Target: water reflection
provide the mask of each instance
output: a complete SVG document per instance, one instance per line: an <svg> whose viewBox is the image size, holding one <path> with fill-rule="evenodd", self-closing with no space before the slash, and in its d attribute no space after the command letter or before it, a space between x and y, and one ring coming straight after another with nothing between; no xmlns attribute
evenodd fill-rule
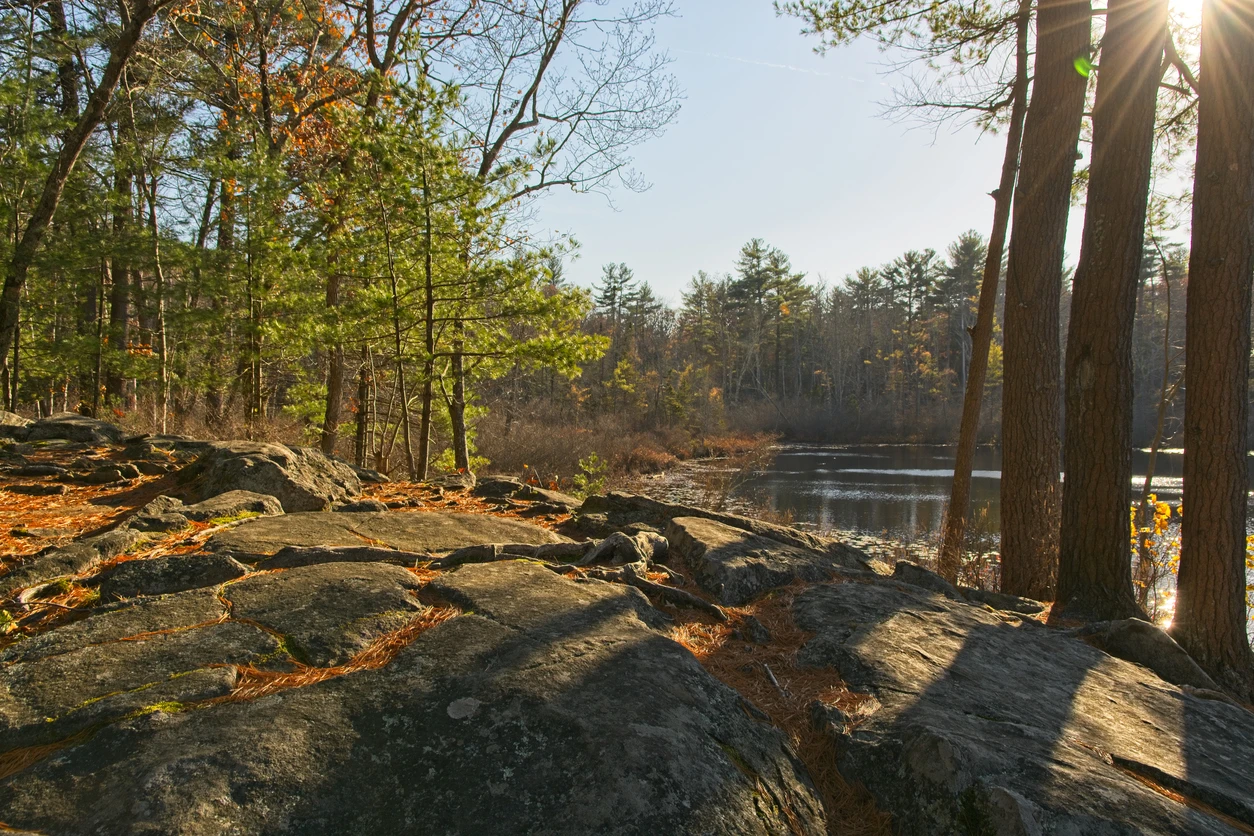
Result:
<svg viewBox="0 0 1254 836"><path fill-rule="evenodd" d="M876 445L837 447L789 446L781 449L770 467L739 489L738 495L755 498L777 511L791 512L796 520L828 528L912 537L939 530L949 493L953 464L953 447L917 445ZM1000 450L984 447L976 452L972 484L973 509L986 509L990 530L997 531L999 521ZM1158 453L1153 491L1174 505L1181 499L1182 451L1170 450ZM1147 450L1134 451L1133 495L1139 496L1148 460Z"/></svg>

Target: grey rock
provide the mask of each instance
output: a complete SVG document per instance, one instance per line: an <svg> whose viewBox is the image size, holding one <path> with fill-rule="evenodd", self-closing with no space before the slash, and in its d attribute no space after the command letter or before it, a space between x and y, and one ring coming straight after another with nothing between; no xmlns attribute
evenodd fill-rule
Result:
<svg viewBox="0 0 1254 836"><path fill-rule="evenodd" d="M77 477L77 481L90 485L103 485L120 483L128 481L119 466L107 465Z"/></svg>
<svg viewBox="0 0 1254 836"><path fill-rule="evenodd" d="M463 473L450 473L432 477L424 483L431 487L451 491L472 491L476 485L476 476L470 472Z"/></svg>
<svg viewBox="0 0 1254 836"><path fill-rule="evenodd" d="M634 533L633 526L645 525L664 532L671 520L680 517L693 517L707 519L789 545L827 553L832 559L853 570L866 570L869 557L865 553L842 542L818 536L789 527L766 522L739 515L661 501L647 497L610 491L606 496L596 495L587 497L578 510L574 523L589 526L588 535L605 537L607 532L593 531L602 527Z"/></svg>
<svg viewBox="0 0 1254 836"><path fill-rule="evenodd" d="M756 644L768 644L772 638L769 631L758 618L752 615L746 615L741 618L732 634L735 639Z"/></svg>
<svg viewBox="0 0 1254 836"><path fill-rule="evenodd" d="M572 496L558 491L541 488L531 485L524 485L514 494L515 498L523 499L535 502L540 502L555 506L564 511L568 511L581 506L582 500Z"/></svg>
<svg viewBox="0 0 1254 836"><path fill-rule="evenodd" d="M1078 834L1234 834L1241 832L1223 820L1159 794L1134 776L1140 775L1254 826L1254 789L1247 764L1254 763L1254 714L1226 702L1202 699L1166 683L1142 668L1109 656L1061 632L1024 623L929 592L884 582L850 582L807 589L794 602L795 623L816 636L798 653L802 663L834 667L852 690L871 693L883 706L850 730L830 724L839 742L837 762L843 774L865 783L904 835L963 832Z"/></svg>
<svg viewBox="0 0 1254 836"><path fill-rule="evenodd" d="M11 475L19 477L65 476L68 472L66 468L55 465L38 463L40 464L27 464L16 467L9 471Z"/></svg>
<svg viewBox="0 0 1254 836"><path fill-rule="evenodd" d="M935 592L954 600L963 600L955 587L938 574L916 564L905 561L898 561L894 567L892 576L895 580Z"/></svg>
<svg viewBox="0 0 1254 836"><path fill-rule="evenodd" d="M667 556L669 545L667 540L659 535L642 532L633 536L629 536L621 532L615 532L597 544L583 557L581 562L588 563L607 561L612 564L618 565L642 561L648 562L664 560Z"/></svg>
<svg viewBox="0 0 1254 836"><path fill-rule="evenodd" d="M30 744L32 733L61 720L72 720L70 726L81 728L79 711L93 702L127 692L136 692L141 705L153 702L147 690L176 676L214 664L244 664L256 662L280 652L277 641L260 629L244 624L225 622L206 626L157 634L140 639L92 645L62 654L0 667L0 747L6 749ZM115 705L114 717L123 716L138 707L129 699ZM78 729L63 725L55 731L61 736Z"/></svg>
<svg viewBox="0 0 1254 836"><path fill-rule="evenodd" d="M360 481L349 465L329 459L317 451L307 448L290 448L283 445L246 442L221 442L208 445L194 463L179 473L189 501L197 503L234 490L243 490L276 498L286 512L325 510L360 494Z"/></svg>
<svg viewBox="0 0 1254 836"><path fill-rule="evenodd" d="M122 442L124 434L120 428L113 424L73 413L61 413L37 421L30 425L27 440L31 442L42 440L63 440L91 445L118 444Z"/></svg>
<svg viewBox="0 0 1254 836"><path fill-rule="evenodd" d="M354 501L336 507L334 510L338 512L385 512L389 510L386 504L378 500L366 498Z"/></svg>
<svg viewBox="0 0 1254 836"><path fill-rule="evenodd" d="M764 592L801 580L808 581L825 580L841 567L826 553L786 544L712 520L698 517L680 517L671 520L665 533L672 552L682 558L694 575L698 586L727 606L741 606Z"/></svg>
<svg viewBox="0 0 1254 836"><path fill-rule="evenodd" d="M173 512L155 514L138 514L124 524L135 531L159 533L169 533L184 530L190 526L189 520L181 514Z"/></svg>
<svg viewBox="0 0 1254 836"><path fill-rule="evenodd" d="M959 587L960 594L970 601L989 606L995 609L1029 615L1033 615L1043 612L1046 605L1042 602L1005 593L991 591L965 587Z"/></svg>
<svg viewBox="0 0 1254 836"><path fill-rule="evenodd" d="M327 514L305 513L255 519L215 535L206 544L207 550L245 555L271 555L286 547L327 547L358 546L369 543L415 553L441 553L465 546L496 542L537 544L562 542L566 539L543 528L519 521L479 514L423 511L407 512L390 511L382 513L339 513Z"/></svg>
<svg viewBox="0 0 1254 836"><path fill-rule="evenodd" d="M255 565L258 570L286 569L330 563L380 563L400 566L411 567L421 560L428 560L430 555L374 546L345 546L323 547L288 546L271 556L260 561Z"/></svg>
<svg viewBox="0 0 1254 836"><path fill-rule="evenodd" d="M63 484L56 484L39 483L35 484L15 484L3 486L5 491L17 494L33 496L51 496L62 495L68 492L67 486Z"/></svg>
<svg viewBox="0 0 1254 836"><path fill-rule="evenodd" d="M24 639L0 651L0 663L26 661L69 652L86 646L133 637L141 634L201 625L220 620L227 614L226 605L218 598L214 589L200 589L175 594L99 606L83 619L59 625L54 629Z"/></svg>
<svg viewBox="0 0 1254 836"><path fill-rule="evenodd" d="M114 724L0 782L0 818L10 826L56 833L162 833L196 836L229 832L324 836L351 833L713 834L820 836L827 831L820 802L781 732L745 714L737 695L709 675L686 650L646 625L639 614L650 609L641 594L620 585L566 580L535 564L509 563L466 567L443 578L443 593L459 596L472 610L422 633L388 665L247 701L234 701L178 714L153 713Z"/></svg>
<svg viewBox="0 0 1254 836"><path fill-rule="evenodd" d="M420 585L416 577L400 567L374 563L357 564L329 563L291 569L277 574L258 575L229 585L223 594L231 603L233 616L261 624L283 635L292 654L303 663L323 667L343 664L377 638L400 628L425 609L412 594Z"/></svg>
<svg viewBox="0 0 1254 836"><path fill-rule="evenodd" d="M198 503L185 506L178 511L190 520L201 522L239 518L250 516L272 516L284 513L282 506L276 497L244 490L233 490L217 495Z"/></svg>
<svg viewBox="0 0 1254 836"><path fill-rule="evenodd" d="M473 491L474 495L487 498L505 498L512 497L524 487L521 480L515 477L499 476L494 475L479 478Z"/></svg>
<svg viewBox="0 0 1254 836"><path fill-rule="evenodd" d="M0 410L0 438L7 438L25 442L29 433L29 427L33 422L23 417L11 412Z"/></svg>
<svg viewBox="0 0 1254 836"><path fill-rule="evenodd" d="M106 600L128 599L138 596L164 595L170 593L215 586L247 574L250 569L227 555L197 553L126 561L115 566L100 581L100 596Z"/></svg>
<svg viewBox="0 0 1254 836"><path fill-rule="evenodd" d="M161 475L168 472L173 469L173 465L163 462L141 461L137 461L133 463L139 473L146 476L154 476Z"/></svg>
<svg viewBox="0 0 1254 836"><path fill-rule="evenodd" d="M1090 645L1113 656L1148 668L1164 680L1173 684L1216 691L1220 689L1183 648L1178 645L1165 631L1153 624L1136 618L1091 624L1078 629L1073 633Z"/></svg>
<svg viewBox="0 0 1254 836"><path fill-rule="evenodd" d="M0 579L0 597L9 596L21 589L58 578L83 573L98 563L124 553L142 540L142 533L129 529L117 529L107 533L83 539L69 545L23 561Z"/></svg>
<svg viewBox="0 0 1254 836"><path fill-rule="evenodd" d="M386 483L391 481L388 476L376 470L349 464L353 471L361 482L372 483Z"/></svg>

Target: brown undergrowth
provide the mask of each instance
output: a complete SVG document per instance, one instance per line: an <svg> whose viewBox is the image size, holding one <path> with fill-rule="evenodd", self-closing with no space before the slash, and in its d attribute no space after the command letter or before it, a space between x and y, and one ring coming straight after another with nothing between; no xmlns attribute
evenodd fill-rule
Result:
<svg viewBox="0 0 1254 836"><path fill-rule="evenodd" d="M861 699L846 687L835 670L802 666L797 663L796 652L814 635L798 628L792 618L792 602L807 585L795 584L769 594L745 607L724 608L730 619L725 624L687 610L668 609L677 619L670 635L691 652L708 671L762 711L786 734L808 771L825 806L830 834L842 836L888 836L892 833L890 817L878 810L871 795L863 787L846 782L837 769L834 741L828 733L818 728L811 719L811 704L816 701L849 710ZM758 644L740 639L735 632L747 616L755 616L772 635L769 644Z"/></svg>

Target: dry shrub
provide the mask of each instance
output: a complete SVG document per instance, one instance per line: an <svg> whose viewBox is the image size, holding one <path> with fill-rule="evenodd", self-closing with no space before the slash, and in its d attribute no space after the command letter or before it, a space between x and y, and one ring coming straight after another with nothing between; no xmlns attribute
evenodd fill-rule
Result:
<svg viewBox="0 0 1254 836"><path fill-rule="evenodd" d="M671 637L691 651L708 671L768 715L773 723L785 732L810 775L824 805L830 833L845 836L887 836L892 833L890 817L878 810L871 795L861 786L847 783L837 770L835 744L831 733L816 726L811 717L811 704L816 701L849 710L863 698L848 689L834 670L799 666L795 654L813 635L798 628L792 618L792 600L807 586L795 584L765 596L744 608L726 608L731 623L716 623L702 615L672 609L678 623L671 630ZM771 642L761 645L743 641L733 636L736 624L750 614L756 617L771 633ZM778 689L767 674L768 669L778 683Z"/></svg>
<svg viewBox="0 0 1254 836"><path fill-rule="evenodd" d="M616 471L634 474L650 474L663 472L673 467L678 463L678 459L672 454L649 443L645 443L632 449L624 455L611 459L612 466Z"/></svg>

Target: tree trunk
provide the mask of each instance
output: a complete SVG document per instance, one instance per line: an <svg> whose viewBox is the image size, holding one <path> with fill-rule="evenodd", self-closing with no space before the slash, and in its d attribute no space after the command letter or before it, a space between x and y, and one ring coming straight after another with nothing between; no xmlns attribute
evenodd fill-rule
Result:
<svg viewBox="0 0 1254 836"><path fill-rule="evenodd" d="M148 200L148 218L152 244L155 285L156 322L155 345L158 361L158 389L156 399L156 417L155 426L162 434L167 431L169 379L165 308L165 279L161 258L158 219L156 208L156 201L158 182L154 175L147 194Z"/></svg>
<svg viewBox="0 0 1254 836"><path fill-rule="evenodd" d="M108 338L110 361L106 364L106 402L117 407L125 406L125 367L130 336L131 294L131 272L128 255L127 238L133 215L132 193L133 179L128 165L121 164L114 177L114 201L112 226L113 248L110 259L111 287ZM115 148L115 154L126 153L119 148Z"/></svg>
<svg viewBox="0 0 1254 836"><path fill-rule="evenodd" d="M1167 0L1111 0L1108 6L1093 119L1093 148L1080 259L1073 281L1066 355L1064 477L1057 599L1063 616L1097 620L1145 617L1133 595L1128 520L1131 505L1133 393L1132 336L1141 271L1153 151L1157 93L1166 32Z"/></svg>
<svg viewBox="0 0 1254 836"><path fill-rule="evenodd" d="M469 472L468 435L465 417L465 391L464 344L464 324L460 318L453 322L454 335L451 368L453 379L453 391L449 406L455 467L460 472Z"/></svg>
<svg viewBox="0 0 1254 836"><path fill-rule="evenodd" d="M328 354L327 390L323 424L321 431L320 444L322 452L328 456L334 455L341 418L344 383L344 353L342 344L335 342ZM332 259L326 285L326 307L333 312L339 304L340 276L335 271L334 259Z"/></svg>
<svg viewBox="0 0 1254 836"><path fill-rule="evenodd" d="M1025 124L1018 185L1014 200L1006 289L1003 403L1003 464L1001 486L1002 591L1047 600L1053 593L1057 555L1060 453L1060 357L1059 312L1064 248L1076 152L1086 92L1086 78L1076 71L1077 59L1088 59L1091 10L1089 0L1040 0L1033 89Z"/></svg>
<svg viewBox="0 0 1254 836"><path fill-rule="evenodd" d="M1022 0L1016 18L1016 70L1007 140L1000 180L995 196L994 216L983 273L976 320L971 336L970 364L967 369L963 405L950 499L945 519L943 538L938 562L941 574L952 583L957 582L961 561L961 552L970 501L971 478L992 335L1002 258L1018 169L1019 154L1027 105L1029 61L1028 40L1031 17L1031 0Z"/></svg>
<svg viewBox="0 0 1254 836"><path fill-rule="evenodd" d="M21 292L34 259L62 197L66 183L85 145L102 119L123 71L136 50L144 27L165 3L144 1L131 6L130 16L111 45L109 59L76 124L66 134L60 151L45 181L40 198L8 262L3 289L0 293L0 357L8 356L16 333Z"/></svg>
<svg viewBox="0 0 1254 836"><path fill-rule="evenodd" d="M370 379L370 360L367 347L363 347L358 379L354 458L355 464L359 467L367 467L368 436L371 417Z"/></svg>
<svg viewBox="0 0 1254 836"><path fill-rule="evenodd" d="M425 158L423 158L421 171L424 209L424 289L425 297L424 320L424 347L426 354L421 409L417 480L427 479L430 456L433 387L435 363L435 302L433 282L433 246L434 242L430 195Z"/></svg>
<svg viewBox="0 0 1254 836"><path fill-rule="evenodd" d="M1254 701L1254 661L1246 631L1246 546L1248 373L1250 350L1251 274L1254 268L1254 4L1253 0L1206 1L1203 6L1198 128L1186 320L1184 498L1181 559L1172 635L1215 680L1245 702Z"/></svg>

